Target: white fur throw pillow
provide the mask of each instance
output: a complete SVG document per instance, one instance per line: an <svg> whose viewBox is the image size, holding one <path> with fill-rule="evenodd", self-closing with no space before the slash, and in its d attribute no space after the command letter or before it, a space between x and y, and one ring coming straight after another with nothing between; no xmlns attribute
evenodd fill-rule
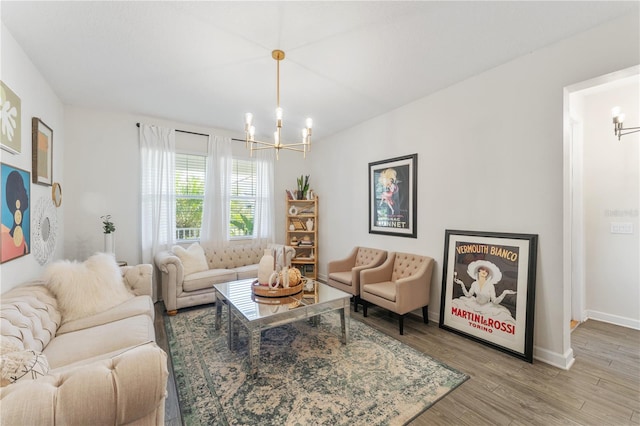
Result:
<svg viewBox="0 0 640 426"><path fill-rule="evenodd" d="M45 271L44 276L47 285L55 296L62 316L62 323L90 316L109 309L133 297L125 287L121 271L112 255L104 253L97 253L82 263L67 261L60 261L50 264Z"/></svg>
<svg viewBox="0 0 640 426"><path fill-rule="evenodd" d="M193 273L205 271L209 269L205 254L203 248L197 243L193 243L187 250L182 247L177 245L172 248L173 253L179 257L183 265L185 276Z"/></svg>

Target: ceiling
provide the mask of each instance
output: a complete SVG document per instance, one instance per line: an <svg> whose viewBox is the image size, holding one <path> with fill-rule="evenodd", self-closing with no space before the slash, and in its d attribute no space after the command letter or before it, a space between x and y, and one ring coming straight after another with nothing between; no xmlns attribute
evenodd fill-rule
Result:
<svg viewBox="0 0 640 426"><path fill-rule="evenodd" d="M281 104L284 109L284 134L288 139L298 138L306 116L314 117L314 139L321 139L538 49L630 12L639 16L639 2L549 2L481 2L397 1L281 2L91 1L34 2L2 0L0 14L6 27L65 104L141 114L206 127L243 131L244 112L252 111L259 135L271 134L275 125L274 111L276 100L276 61L271 58L272 49L283 49L287 56L281 64Z"/></svg>

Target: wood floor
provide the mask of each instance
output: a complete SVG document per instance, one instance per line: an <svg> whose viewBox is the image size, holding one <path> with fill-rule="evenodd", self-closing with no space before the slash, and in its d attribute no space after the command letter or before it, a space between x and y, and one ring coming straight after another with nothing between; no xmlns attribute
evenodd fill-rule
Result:
<svg viewBox="0 0 640 426"><path fill-rule="evenodd" d="M578 326L572 333L572 345L576 361L568 372L540 362L528 363L439 328L437 323L423 324L422 319L409 316L405 319L405 336L398 335L398 319L382 309L370 306L368 318L363 318L362 313L351 313L353 317L455 368L468 374L471 378L412 422L412 426L433 425L640 425L640 331L590 320ZM168 387L169 391L166 407L166 425L181 425L181 421L174 381L171 375ZM156 305L156 331L158 344L167 351L163 306L161 302Z"/></svg>

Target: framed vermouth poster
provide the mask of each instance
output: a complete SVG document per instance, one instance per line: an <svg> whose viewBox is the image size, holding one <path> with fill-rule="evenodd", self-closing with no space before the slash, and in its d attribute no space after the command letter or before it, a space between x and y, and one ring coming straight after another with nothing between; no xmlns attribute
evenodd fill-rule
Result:
<svg viewBox="0 0 640 426"><path fill-rule="evenodd" d="M537 257L537 235L446 230L440 317L440 327L493 347L529 362L533 362L533 344L535 293L535 277Z"/></svg>
<svg viewBox="0 0 640 426"><path fill-rule="evenodd" d="M369 163L369 233L380 234L417 238L417 153L416 154Z"/></svg>

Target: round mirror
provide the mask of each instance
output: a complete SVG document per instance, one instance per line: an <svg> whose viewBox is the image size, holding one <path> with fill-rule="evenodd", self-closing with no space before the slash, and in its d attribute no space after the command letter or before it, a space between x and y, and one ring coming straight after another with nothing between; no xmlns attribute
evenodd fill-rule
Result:
<svg viewBox="0 0 640 426"><path fill-rule="evenodd" d="M37 202L33 210L33 218L32 222L33 226L32 232L31 245L32 252L39 263L42 265L46 263L52 258L56 245L57 223L56 208L53 201L45 197L41 197Z"/></svg>
<svg viewBox="0 0 640 426"><path fill-rule="evenodd" d="M50 234L50 219L47 217L45 217L41 225L41 230L42 240L46 242L49 238Z"/></svg>
<svg viewBox="0 0 640 426"><path fill-rule="evenodd" d="M52 186L52 199L56 207L60 207L62 200L62 194L61 185L58 183L54 183Z"/></svg>

